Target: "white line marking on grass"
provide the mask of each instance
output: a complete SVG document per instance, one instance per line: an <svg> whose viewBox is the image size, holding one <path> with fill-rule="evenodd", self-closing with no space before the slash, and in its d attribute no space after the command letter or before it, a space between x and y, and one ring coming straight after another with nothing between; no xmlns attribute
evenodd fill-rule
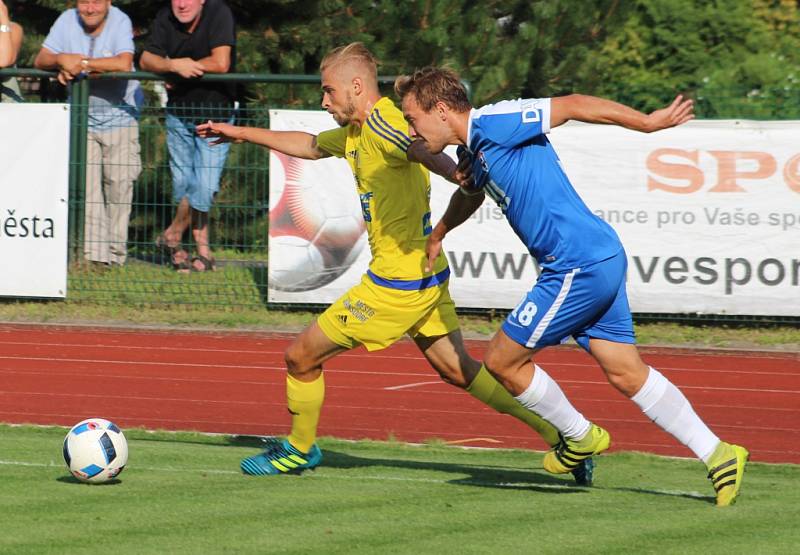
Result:
<svg viewBox="0 0 800 555"><path fill-rule="evenodd" d="M494 487L514 489L541 489L587 491L594 489L600 491L625 491L705 499L711 497L698 492L688 491L635 488L593 487L589 488L579 487L565 481L563 484L547 484L532 482L492 482L472 480L468 478L439 479L433 478L418 478L395 476L378 476L363 474L352 476L328 474L313 471L296 477L319 479L371 481L420 483L444 485L468 485L484 487ZM157 467L146 467L136 466L134 471L214 474L212 475L244 476L241 472L215 469ZM63 468L63 465L52 462L48 463L33 463L29 462L0 460L0 465L48 468Z"/></svg>
<svg viewBox="0 0 800 555"><path fill-rule="evenodd" d="M397 386L384 387L383 390L398 390L411 388L421 386L427 385L438 384L443 383L439 381L427 381L425 382L419 382L408 384L401 385Z"/></svg>
<svg viewBox="0 0 800 555"><path fill-rule="evenodd" d="M394 482L406 482L451 485L455 482L472 485L517 488L530 487L554 489L570 489L574 488L568 483L562 484L548 484L474 481L467 478L442 479L428 478L417 478L394 476L375 476L360 474L356 476L335 475L311 471L296 477L319 479L352 480L368 480ZM237 475L244 476L242 472L225 470L192 468L150 467L135 466L134 471L193 473L224 475ZM0 465L47 468L64 468L64 465L52 462L48 463L33 463L29 462L0 460Z"/></svg>
<svg viewBox="0 0 800 555"><path fill-rule="evenodd" d="M5 465L17 466L36 467L51 467L60 466L53 463L46 464L40 463L31 463L19 461L6 461L0 460L0 464Z"/></svg>
<svg viewBox="0 0 800 555"><path fill-rule="evenodd" d="M189 472L195 472L209 474L234 475L241 475L241 472L213 469L195 469L179 468L157 467L146 467L136 466L134 470L149 471L176 472L184 473ZM64 468L64 465L53 462L47 463L35 463L19 461L14 461L0 460L0 465L47 468Z"/></svg>

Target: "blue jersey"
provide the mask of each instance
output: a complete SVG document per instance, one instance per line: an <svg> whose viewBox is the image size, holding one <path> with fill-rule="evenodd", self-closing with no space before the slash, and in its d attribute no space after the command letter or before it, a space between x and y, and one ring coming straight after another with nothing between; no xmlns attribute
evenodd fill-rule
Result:
<svg viewBox="0 0 800 555"><path fill-rule="evenodd" d="M473 159L473 174L476 184L498 204L513 229L543 269L563 271L608 259L621 251L622 245L615 231L605 222L590 211L572 186L553 147L545 135L550 129L550 99L518 99L485 106L471 111L468 124L467 145Z"/></svg>

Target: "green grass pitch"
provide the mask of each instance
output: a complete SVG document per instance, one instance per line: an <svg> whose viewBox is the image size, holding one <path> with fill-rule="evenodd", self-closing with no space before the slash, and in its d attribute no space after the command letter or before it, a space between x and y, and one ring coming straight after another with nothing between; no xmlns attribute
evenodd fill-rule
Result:
<svg viewBox="0 0 800 555"><path fill-rule="evenodd" d="M126 430L130 451L129 465L115 484L85 485L69 476L61 456L61 443L67 429L0 425L0 553L118 554L167 553L349 554L546 553L797 553L800 548L800 465L749 464L739 504L728 508L715 508L703 465L695 461L629 453L604 455L599 458L595 488L573 488L570 478L550 476L541 469L541 453L517 450L464 449L434 444L417 446L391 443L320 440L325 458L320 469L303 475L256 478L240 475L238 460L258 451L258 442L250 438Z"/></svg>

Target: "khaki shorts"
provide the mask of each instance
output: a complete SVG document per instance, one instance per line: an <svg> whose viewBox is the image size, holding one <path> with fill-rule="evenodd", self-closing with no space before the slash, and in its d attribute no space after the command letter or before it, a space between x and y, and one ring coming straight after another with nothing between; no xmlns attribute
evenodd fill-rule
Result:
<svg viewBox="0 0 800 555"><path fill-rule="evenodd" d="M317 323L328 338L337 344L349 349L362 344L370 351L386 348L406 334L412 337L434 337L448 334L459 328L454 303L450 296L447 282L421 290L408 291L378 286L365 274L360 283L354 286L335 302L318 318Z"/></svg>

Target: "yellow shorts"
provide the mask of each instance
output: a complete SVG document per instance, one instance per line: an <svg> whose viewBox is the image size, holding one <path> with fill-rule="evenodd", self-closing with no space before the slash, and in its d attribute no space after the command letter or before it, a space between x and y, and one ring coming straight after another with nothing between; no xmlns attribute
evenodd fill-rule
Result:
<svg viewBox="0 0 800 555"><path fill-rule="evenodd" d="M362 344L370 351L386 348L406 334L413 336L433 337L447 334L459 328L454 304L449 293L447 282L421 290L406 291L377 285L365 273L360 283L350 289L319 316L317 323L328 338L346 348L353 348Z"/></svg>

